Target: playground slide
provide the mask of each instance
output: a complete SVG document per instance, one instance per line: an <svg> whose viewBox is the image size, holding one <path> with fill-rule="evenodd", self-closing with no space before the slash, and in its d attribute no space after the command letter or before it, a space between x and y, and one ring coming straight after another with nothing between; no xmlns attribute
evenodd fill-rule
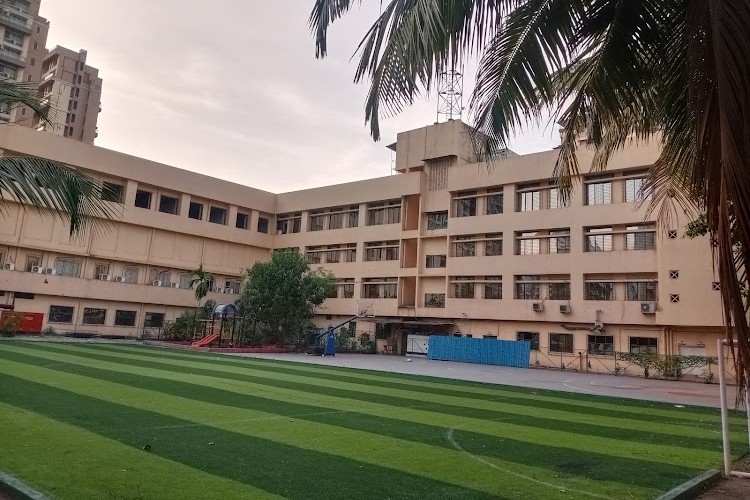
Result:
<svg viewBox="0 0 750 500"><path fill-rule="evenodd" d="M208 336L207 336L200 340L192 343L190 347L204 347L208 346L212 343L217 339L219 335L217 334L213 334Z"/></svg>

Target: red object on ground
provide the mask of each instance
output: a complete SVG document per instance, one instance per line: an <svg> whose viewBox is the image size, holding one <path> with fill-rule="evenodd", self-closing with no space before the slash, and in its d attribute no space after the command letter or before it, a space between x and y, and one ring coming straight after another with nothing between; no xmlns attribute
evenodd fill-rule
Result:
<svg viewBox="0 0 750 500"><path fill-rule="evenodd" d="M218 337L220 335L216 334L212 334L198 341L192 343L190 347L205 347L209 345L215 341Z"/></svg>
<svg viewBox="0 0 750 500"><path fill-rule="evenodd" d="M2 310L0 317L12 314L22 316L22 321L17 330L17 333L36 334L41 334L44 317L44 313L31 313L16 311L12 311Z"/></svg>

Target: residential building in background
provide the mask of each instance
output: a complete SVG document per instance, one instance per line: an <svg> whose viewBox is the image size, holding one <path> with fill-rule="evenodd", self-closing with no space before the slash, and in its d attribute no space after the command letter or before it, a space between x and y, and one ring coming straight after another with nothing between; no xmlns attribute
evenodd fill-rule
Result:
<svg viewBox="0 0 750 500"><path fill-rule="evenodd" d="M53 327L56 331L148 336L196 304L189 286L190 272L201 264L216 277L208 297L222 303L236 301L244 269L268 258L275 249L298 248L313 266L329 269L338 279L336 291L318 310L315 322L323 328L359 314L355 330L377 340L378 352L413 353L415 340L431 334L530 341L534 366L613 372L615 352L712 355L723 332L720 293L707 238L682 239L687 219L680 214L663 227L640 205L644 175L659 155L659 143L632 145L612 157L606 172L590 172L593 155L582 143L579 157L582 175L576 180L570 201L564 202L551 180L558 151L520 155L506 154L488 163L475 155L468 126L458 120L400 133L395 144L397 175L281 194L274 194L18 127L0 127L0 147L4 154L31 155L61 161L105 181L115 201L123 201L121 218L105 230L70 239L64 221L7 203L0 229L0 301L37 318L40 327ZM637 375L643 370L620 365L618 369ZM687 374L701 374L701 366Z"/></svg>
<svg viewBox="0 0 750 500"><path fill-rule="evenodd" d="M49 104L51 108L49 122L34 118L33 127L40 131L47 131L57 135L92 144L97 136L97 122L101 107L102 79L98 77L99 70L86 64L87 50L76 51L58 46L46 53L42 63L41 80L38 90L44 102Z"/></svg>
<svg viewBox="0 0 750 500"><path fill-rule="evenodd" d="M46 49L46 44L49 27L49 21L39 16L40 0L0 0L0 28L3 32L2 41L0 47L0 78L7 79L34 84L40 81L42 63ZM33 126L34 115L30 108L20 105L1 104L0 109L0 121L8 122L29 127Z"/></svg>

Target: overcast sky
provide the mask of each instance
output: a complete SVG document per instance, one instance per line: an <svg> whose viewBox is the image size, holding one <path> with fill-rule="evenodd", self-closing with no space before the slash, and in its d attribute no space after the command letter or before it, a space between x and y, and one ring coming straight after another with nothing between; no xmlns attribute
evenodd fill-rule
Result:
<svg viewBox="0 0 750 500"><path fill-rule="evenodd" d="M395 140L397 132L428 125L436 120L436 98L430 96L399 116L382 120L382 141L373 143L363 117L366 86L352 84L355 62L349 60L358 42L377 14L379 1L371 0L335 25L329 37L329 57L319 61L314 56L314 42L306 23L313 0L279 0L268 2L237 0L42 0L41 14L51 22L48 46L62 45L72 49L87 49L89 64L99 69L104 82L97 145L278 193L390 174L391 154L385 147ZM545 150L560 142L550 128L528 132L514 140L510 147L520 153Z"/></svg>

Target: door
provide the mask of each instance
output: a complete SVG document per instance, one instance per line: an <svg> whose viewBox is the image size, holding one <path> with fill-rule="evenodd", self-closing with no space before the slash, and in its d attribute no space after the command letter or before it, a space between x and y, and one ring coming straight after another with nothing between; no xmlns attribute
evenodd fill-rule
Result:
<svg viewBox="0 0 750 500"><path fill-rule="evenodd" d="M682 356L706 356L706 350L705 346L693 346L679 345L679 354ZM684 370L683 375L702 376L703 372L708 370L708 365L700 365Z"/></svg>
<svg viewBox="0 0 750 500"><path fill-rule="evenodd" d="M427 355L428 351L429 343L429 336L423 335L413 334L409 334L407 342L406 353L412 355Z"/></svg>

